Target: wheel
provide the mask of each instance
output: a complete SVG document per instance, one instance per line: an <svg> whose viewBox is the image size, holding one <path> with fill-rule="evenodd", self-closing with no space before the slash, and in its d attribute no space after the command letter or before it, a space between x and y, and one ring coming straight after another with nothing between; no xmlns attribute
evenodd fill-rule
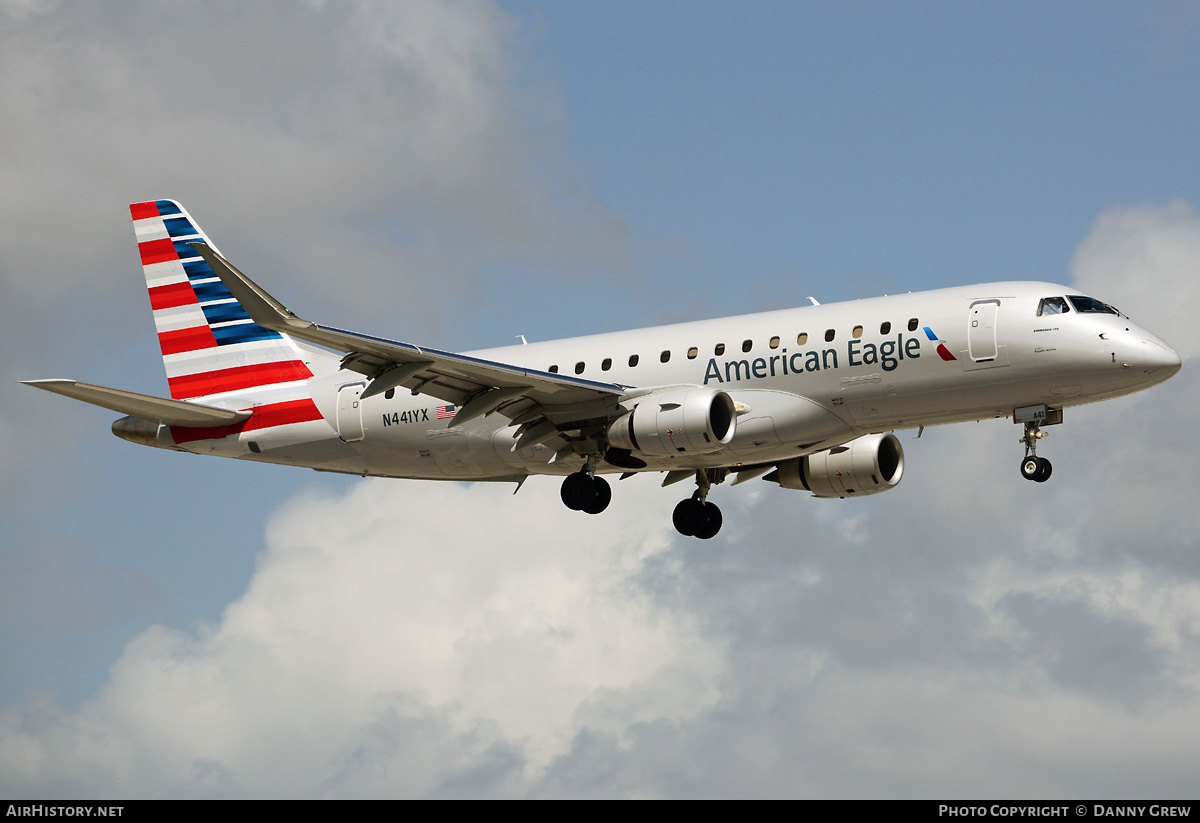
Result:
<svg viewBox="0 0 1200 823"><path fill-rule="evenodd" d="M1033 478L1036 482L1044 482L1049 479L1052 473L1052 466L1049 460L1045 458L1037 458L1039 465L1038 471Z"/></svg>
<svg viewBox="0 0 1200 823"><path fill-rule="evenodd" d="M703 528L699 529L695 534L697 538L706 540L712 538L720 531L723 520L720 509L714 504L710 502L705 502L704 509L707 517L707 521Z"/></svg>
<svg viewBox="0 0 1200 823"><path fill-rule="evenodd" d="M582 507L582 511L591 514L598 514L604 511L608 506L611 500L612 494L611 488L607 481L599 476L592 477L593 499Z"/></svg>
<svg viewBox="0 0 1200 823"><path fill-rule="evenodd" d="M1034 456L1028 456L1021 461L1021 472L1022 476L1029 480L1037 480L1038 475L1041 470L1041 459Z"/></svg>
<svg viewBox="0 0 1200 823"><path fill-rule="evenodd" d="M576 472L566 477L561 487L560 495L563 502L568 508L577 511L581 510L595 499L596 495L595 487L586 472Z"/></svg>
<svg viewBox="0 0 1200 823"><path fill-rule="evenodd" d="M705 509L705 505L695 498L689 498L680 502L675 508L673 514L673 524L679 533L686 536L694 536L708 524L708 514Z"/></svg>

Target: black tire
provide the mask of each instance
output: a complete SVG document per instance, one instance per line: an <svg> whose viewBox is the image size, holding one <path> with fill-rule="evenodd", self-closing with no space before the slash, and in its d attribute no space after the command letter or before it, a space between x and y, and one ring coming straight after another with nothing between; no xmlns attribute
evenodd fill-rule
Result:
<svg viewBox="0 0 1200 823"><path fill-rule="evenodd" d="M612 495L611 487L605 479L599 476L592 477L593 487L593 499L582 507L582 511L591 514L598 514L604 511L608 506L611 501Z"/></svg>
<svg viewBox="0 0 1200 823"><path fill-rule="evenodd" d="M592 479L586 472L576 472L566 477L561 486L560 495L563 503L570 509L578 511L582 509L594 500L596 494Z"/></svg>
<svg viewBox="0 0 1200 823"><path fill-rule="evenodd" d="M675 508L673 514L673 524L679 533L686 536L693 536L707 525L708 516L704 506L700 501L693 498L689 498L680 502Z"/></svg>
<svg viewBox="0 0 1200 823"><path fill-rule="evenodd" d="M697 531L695 535L697 538L707 540L715 536L720 530L723 522L723 518L720 509L714 504L710 502L705 502L704 509L707 516L707 522L703 528Z"/></svg>
<svg viewBox="0 0 1200 823"><path fill-rule="evenodd" d="M1028 456L1022 460L1020 470L1023 477L1029 480L1038 480L1038 474L1041 470L1041 459L1034 456Z"/></svg>
<svg viewBox="0 0 1200 823"><path fill-rule="evenodd" d="M1052 473L1052 466L1049 460L1044 458L1038 458L1039 467L1038 471L1033 478L1037 483L1046 482L1050 477Z"/></svg>

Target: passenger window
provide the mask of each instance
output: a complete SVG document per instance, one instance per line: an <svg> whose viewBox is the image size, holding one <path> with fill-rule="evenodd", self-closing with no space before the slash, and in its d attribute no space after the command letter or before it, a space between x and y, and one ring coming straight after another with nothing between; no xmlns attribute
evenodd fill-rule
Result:
<svg viewBox="0 0 1200 823"><path fill-rule="evenodd" d="M639 360L639 356L636 354L634 354L629 357L628 363L629 367L637 367Z"/></svg>
<svg viewBox="0 0 1200 823"><path fill-rule="evenodd" d="M862 338L863 332L863 326L858 325L853 328L852 334L853 338L858 339Z"/></svg>
<svg viewBox="0 0 1200 823"><path fill-rule="evenodd" d="M698 347L690 347L687 354L688 359L695 359L698 355Z"/></svg>
<svg viewBox="0 0 1200 823"><path fill-rule="evenodd" d="M825 338L824 338L826 342L832 342L835 337L835 330L830 329L825 332Z"/></svg>
<svg viewBox="0 0 1200 823"><path fill-rule="evenodd" d="M390 400L394 398L395 394L395 388L390 388L385 391L385 399Z"/></svg>
<svg viewBox="0 0 1200 823"><path fill-rule="evenodd" d="M552 373L558 373L559 369L560 368L556 365L552 365L548 367L548 371Z"/></svg>
<svg viewBox="0 0 1200 823"><path fill-rule="evenodd" d="M669 362L672 353L668 350L663 350L660 355L660 362L665 363Z"/></svg>
<svg viewBox="0 0 1200 823"><path fill-rule="evenodd" d="M604 358L602 362L601 368L603 371L607 371L611 369L612 363L612 358Z"/></svg>
<svg viewBox="0 0 1200 823"><path fill-rule="evenodd" d="M891 329L891 323L888 321L886 321L881 324L880 329L880 334L885 335L889 334Z"/></svg>
<svg viewBox="0 0 1200 823"><path fill-rule="evenodd" d="M1050 297L1041 299L1036 316L1063 314L1070 310L1064 297Z"/></svg>
<svg viewBox="0 0 1200 823"><path fill-rule="evenodd" d="M781 341L779 336L773 336L769 342L770 348L775 349L779 347Z"/></svg>
<svg viewBox="0 0 1200 823"><path fill-rule="evenodd" d="M742 348L742 352L750 352L753 345L751 340L748 339L743 341Z"/></svg>
<svg viewBox="0 0 1200 823"><path fill-rule="evenodd" d="M717 356L723 355L725 352L725 343L717 343L714 349L714 354Z"/></svg>
<svg viewBox="0 0 1200 823"><path fill-rule="evenodd" d="M574 370L576 374L580 374L584 371L585 367L585 362L581 361L575 364Z"/></svg>
<svg viewBox="0 0 1200 823"><path fill-rule="evenodd" d="M807 343L808 337L807 332L802 332L797 335L797 345L803 346Z"/></svg>
<svg viewBox="0 0 1200 823"><path fill-rule="evenodd" d="M918 318L911 318L908 323L908 331L916 331L918 327L919 323Z"/></svg>

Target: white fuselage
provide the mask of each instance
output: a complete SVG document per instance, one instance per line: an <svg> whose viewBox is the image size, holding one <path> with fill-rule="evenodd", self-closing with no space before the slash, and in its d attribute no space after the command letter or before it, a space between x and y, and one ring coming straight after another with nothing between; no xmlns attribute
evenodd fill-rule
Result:
<svg viewBox="0 0 1200 823"><path fill-rule="evenodd" d="M1012 415L1013 408L1043 404L1057 409L1132 393L1160 382L1179 370L1179 358L1170 347L1123 316L1109 313L1038 314L1040 300L1079 292L1046 282L1002 282L761 313L471 352L472 357L633 387L706 386L726 391L737 405L736 434L726 448L709 454L644 458L646 471L771 463L826 449L872 432ZM541 445L513 452L515 425L497 413L451 428L444 401L402 389L360 400L367 379L338 367L338 358L304 345L314 377L305 382L324 420L182 445L185 450L367 475L437 479L518 479L529 474L567 474L579 470L582 458L552 460L554 450ZM601 462L597 471L614 472L625 468Z"/></svg>

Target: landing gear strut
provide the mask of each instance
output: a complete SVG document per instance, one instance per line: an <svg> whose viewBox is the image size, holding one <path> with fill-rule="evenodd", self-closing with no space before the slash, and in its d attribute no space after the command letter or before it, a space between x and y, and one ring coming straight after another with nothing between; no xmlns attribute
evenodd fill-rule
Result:
<svg viewBox="0 0 1200 823"><path fill-rule="evenodd" d="M563 502L569 509L594 514L598 514L604 511L611 501L612 494L610 485L602 477L595 475L596 458L589 458L584 469L566 477L561 487L560 495Z"/></svg>
<svg viewBox="0 0 1200 823"><path fill-rule="evenodd" d="M1030 421L1025 423L1025 433L1020 442L1025 445L1026 456L1022 459L1020 470L1023 477L1038 482L1045 482L1052 475L1052 466L1049 460L1036 456L1036 442L1048 434L1040 430L1040 421Z"/></svg>
<svg viewBox="0 0 1200 823"><path fill-rule="evenodd" d="M698 469L696 475L697 489L691 497L680 502L675 508L673 514L673 523L677 531L686 536L694 536L700 539L710 539L718 533L722 525L723 520L720 508L706 500L709 491L714 480L719 483L724 477L710 479L709 472L714 470Z"/></svg>

